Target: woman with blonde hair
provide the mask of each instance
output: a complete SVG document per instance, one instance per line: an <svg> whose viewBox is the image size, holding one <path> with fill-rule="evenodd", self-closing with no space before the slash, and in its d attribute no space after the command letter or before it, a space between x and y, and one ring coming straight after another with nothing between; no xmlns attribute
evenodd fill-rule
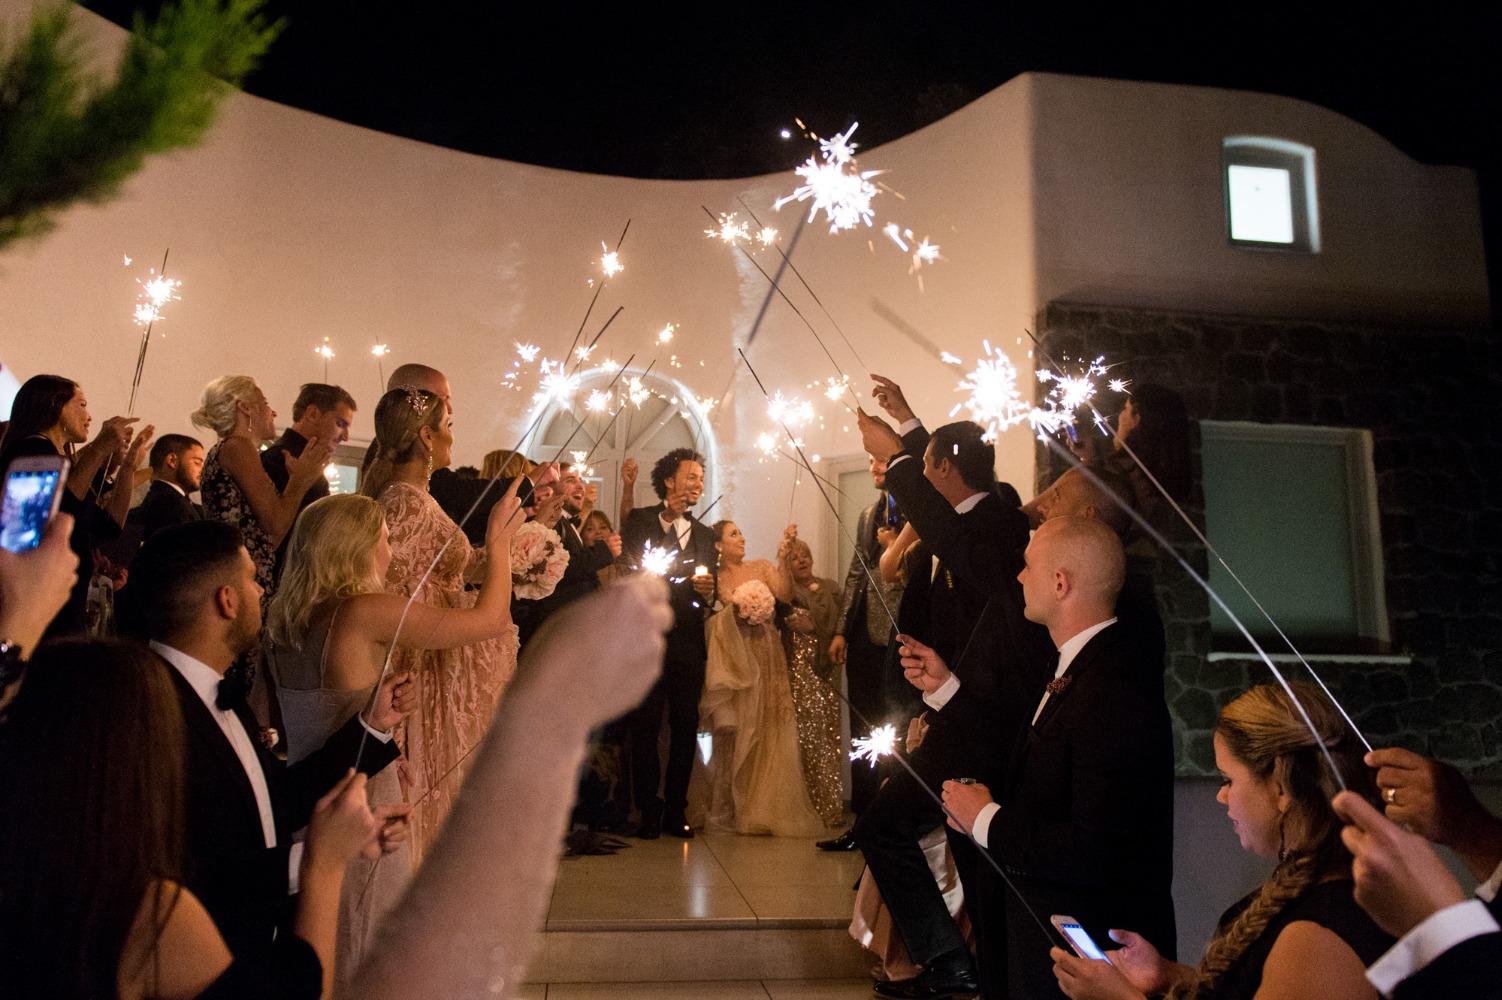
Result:
<svg viewBox="0 0 1502 1000"><path fill-rule="evenodd" d="M1363 761L1363 748L1328 697L1310 685L1294 684L1298 705L1280 685L1261 685L1246 692L1223 709L1212 741L1222 782L1217 798L1225 807L1244 849L1279 861L1270 878L1225 912L1198 969L1167 961L1144 939L1130 931L1110 930L1110 937L1123 947L1109 954L1111 964L1081 959L1056 948L1052 953L1061 990L1076 1000L1099 1000L1164 995L1181 1000L1292 1000L1300 998L1376 1000L1377 992L1364 976L1366 970L1393 942L1354 901L1350 854L1340 838L1342 824L1329 803L1340 787L1331 769L1332 760L1346 788L1376 803L1375 777ZM1300 714L1302 705L1319 740Z"/></svg>
<svg viewBox="0 0 1502 1000"><path fill-rule="evenodd" d="M376 452L362 483L362 494L375 499L384 511L391 555L385 574L385 592L437 609L450 610L474 608L477 598L465 589L466 581L510 581L509 538L517 523L508 524L505 544L472 546L426 489L430 474L450 463L453 441L450 415L442 397L421 389L402 386L387 392L375 407ZM508 613L507 622L496 636L447 648L399 648L392 652L392 670L411 673L418 688L417 707L407 720L399 776L408 802L423 797L424 804L413 817L413 863L417 865L447 816L462 779L465 759L482 738L516 664L519 640ZM507 502L507 513L492 512L491 526L500 540L498 520L520 522L514 503Z"/></svg>
<svg viewBox="0 0 1502 1000"><path fill-rule="evenodd" d="M204 388L200 408L189 416L193 424L214 432L219 439L207 452L201 478L201 493L205 516L239 526L247 549L256 563L257 583L264 589L263 608L273 595L276 550L293 525L303 495L322 474L332 452L330 443L311 439L299 458L286 457L290 481L280 492L260 464L260 445L277 437L276 414L253 378L241 375L219 377Z"/></svg>
<svg viewBox="0 0 1502 1000"><path fill-rule="evenodd" d="M508 544L519 521L515 485L491 510L483 585L473 608L439 609L387 593L384 586L392 555L383 507L362 495L335 495L315 501L299 517L290 539L279 593L271 603L264 642L283 713L289 763L294 763L319 747L367 703L380 680L387 652L394 638L404 650L447 650L500 637L511 631ZM379 860L357 859L350 868L340 907L339 980L357 968L375 926L401 893L411 872L411 854L404 848ZM371 806L404 801L398 765L373 775L368 786ZM425 804L414 807L420 817Z"/></svg>
<svg viewBox="0 0 1502 1000"><path fill-rule="evenodd" d="M497 449L485 454L482 464L480 478L485 479L508 478L524 476L532 471L533 465L524 455L517 451Z"/></svg>

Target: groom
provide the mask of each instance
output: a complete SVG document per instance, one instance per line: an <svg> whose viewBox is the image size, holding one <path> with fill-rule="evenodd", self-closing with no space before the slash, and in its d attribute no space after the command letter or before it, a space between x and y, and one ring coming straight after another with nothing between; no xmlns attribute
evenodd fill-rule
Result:
<svg viewBox="0 0 1502 1000"><path fill-rule="evenodd" d="M659 547L672 555L667 573L675 624L669 632L662 676L627 721L632 746L631 767L634 801L641 813L640 839L656 839L662 831L686 839L694 835L684 816L698 727L699 701L705 678L706 646L704 622L713 604L717 555L712 531L687 513L703 492L703 456L689 448L679 448L660 458L650 474L653 487L661 502L653 507L634 509L624 521L621 531L623 558L639 569L645 549ZM670 734L665 774L657 750L665 703ZM663 799L656 797L660 775L663 781Z"/></svg>

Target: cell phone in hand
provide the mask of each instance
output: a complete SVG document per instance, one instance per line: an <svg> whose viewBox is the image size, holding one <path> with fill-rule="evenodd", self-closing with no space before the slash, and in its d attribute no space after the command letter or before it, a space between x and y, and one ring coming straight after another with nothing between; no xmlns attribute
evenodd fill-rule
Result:
<svg viewBox="0 0 1502 1000"><path fill-rule="evenodd" d="M28 551L39 545L47 523L58 510L69 467L69 460L61 456L18 457L7 469L3 497L0 501L0 547L16 553Z"/></svg>
<svg viewBox="0 0 1502 1000"><path fill-rule="evenodd" d="M1070 916L1056 914L1051 916L1051 922L1079 957L1110 962L1108 958L1076 919Z"/></svg>

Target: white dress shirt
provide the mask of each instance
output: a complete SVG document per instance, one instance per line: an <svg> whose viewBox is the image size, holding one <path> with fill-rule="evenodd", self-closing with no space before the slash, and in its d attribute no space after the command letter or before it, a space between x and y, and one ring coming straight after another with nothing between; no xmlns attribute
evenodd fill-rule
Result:
<svg viewBox="0 0 1502 1000"><path fill-rule="evenodd" d="M1494 900L1502 879L1501 863L1488 880L1476 889L1479 898L1452 905L1433 914L1398 940L1395 945L1367 970L1367 980L1385 996L1390 996L1399 983L1416 974L1446 951L1472 938L1499 931L1499 925L1483 902Z"/></svg>
<svg viewBox="0 0 1502 1000"><path fill-rule="evenodd" d="M1076 634L1059 647L1059 663L1054 674L1055 679L1061 678L1086 644L1099 633L1116 622L1118 618L1114 616ZM1000 808L997 803L991 802L982 807L973 824L972 834L979 845L989 849L988 834L990 822ZM1046 690L1032 718L1032 724L1036 723L1050 696L1050 692ZM953 690L958 690L957 679L951 676L950 680L956 682Z"/></svg>

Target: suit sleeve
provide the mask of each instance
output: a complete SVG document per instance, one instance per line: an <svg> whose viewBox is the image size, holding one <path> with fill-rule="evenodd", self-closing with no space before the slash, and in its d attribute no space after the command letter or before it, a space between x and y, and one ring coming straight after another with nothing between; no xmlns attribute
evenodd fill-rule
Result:
<svg viewBox="0 0 1502 1000"><path fill-rule="evenodd" d="M864 605L866 570L861 560L875 514L875 505L862 512L858 520L851 560L844 583L840 619L835 634L848 638L859 625L854 619Z"/></svg>
<svg viewBox="0 0 1502 1000"><path fill-rule="evenodd" d="M989 519L984 530L971 519L961 516L923 475L921 460L890 464L886 478L886 487L897 499L900 508L930 551L967 584L985 593L993 593L1013 579L1021 567L1020 553L1027 543L1027 518L1018 510L1001 509L1000 524Z"/></svg>
<svg viewBox="0 0 1502 1000"><path fill-rule="evenodd" d="M643 552L651 537L649 530L651 526L650 519L655 517L655 508L637 508L630 512L622 526L622 553L620 563L634 570L638 567Z"/></svg>
<svg viewBox="0 0 1502 1000"><path fill-rule="evenodd" d="M1495 996L1498 989L1499 972L1502 968L1502 933L1492 933L1468 939L1447 950L1415 974L1399 982L1392 993L1393 1000L1450 1000L1454 998Z"/></svg>
<svg viewBox="0 0 1502 1000"><path fill-rule="evenodd" d="M283 782L283 806L286 810L283 819L288 829L295 830L306 825L318 800L334 786L355 763L357 754L360 758L359 771L367 775L376 774L399 757L399 749L395 740L383 742L374 738L364 739L366 733L358 714L352 717L319 748L297 763L286 767Z"/></svg>

